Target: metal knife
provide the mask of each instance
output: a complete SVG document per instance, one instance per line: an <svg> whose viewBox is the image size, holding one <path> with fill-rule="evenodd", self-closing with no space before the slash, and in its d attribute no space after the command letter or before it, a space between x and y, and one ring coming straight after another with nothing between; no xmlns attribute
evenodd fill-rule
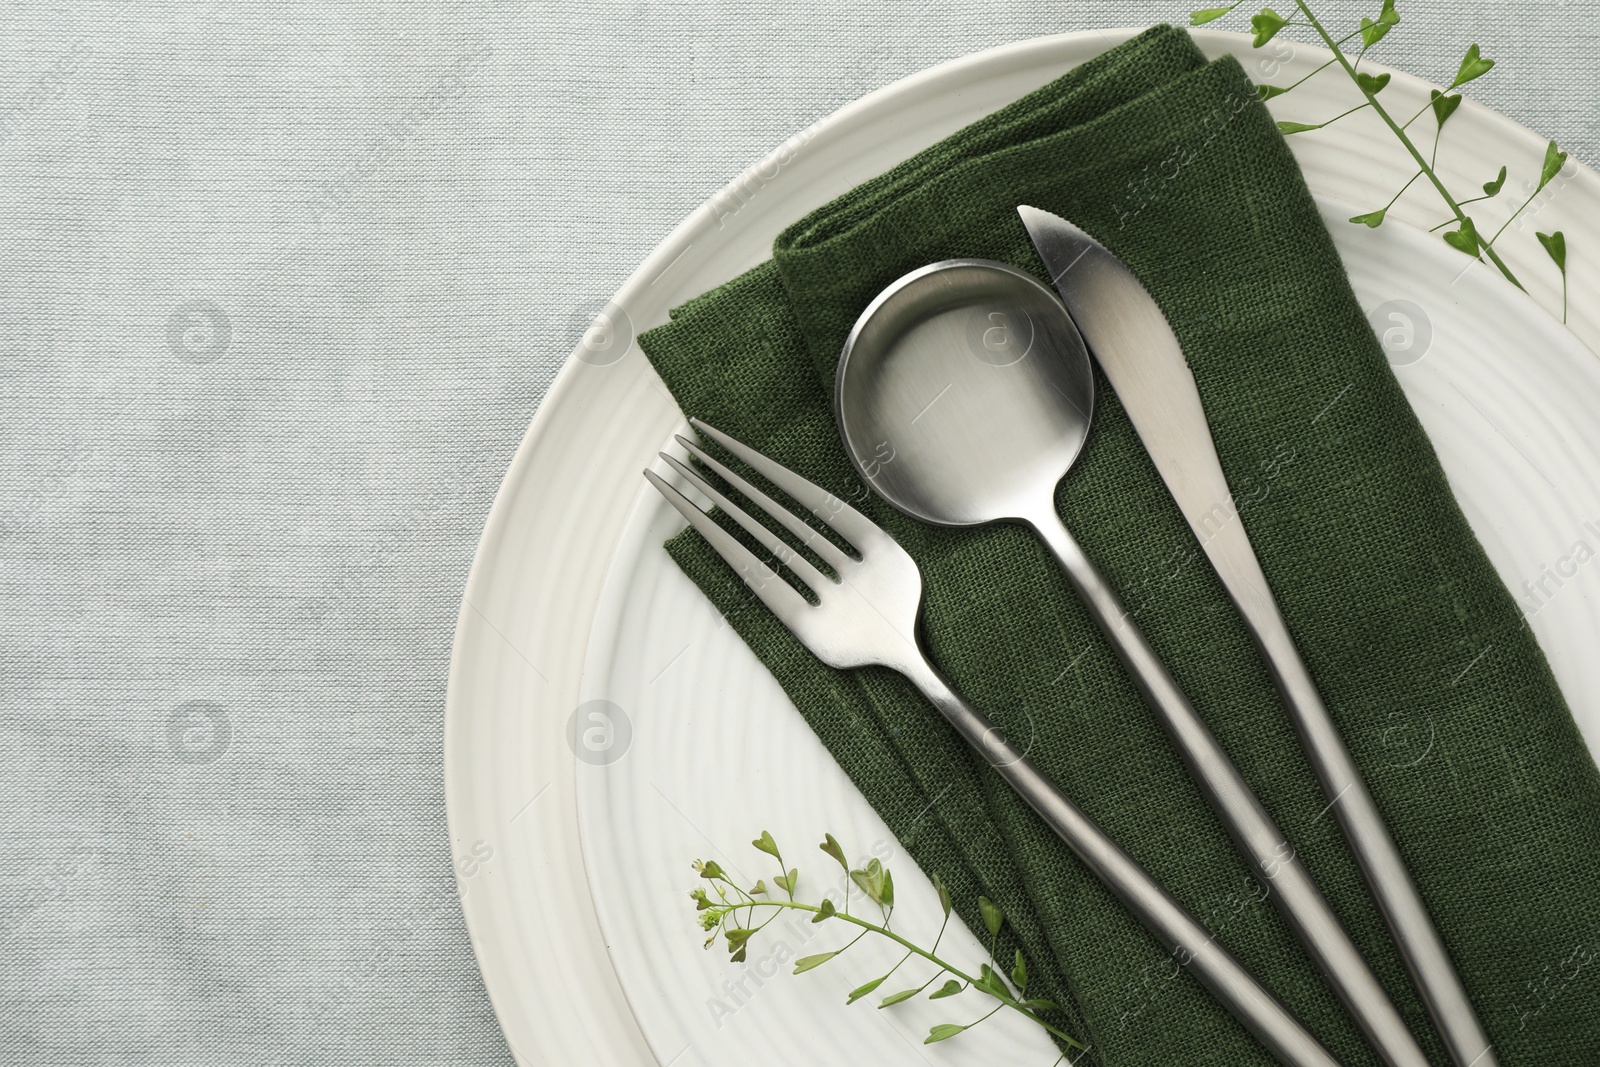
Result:
<svg viewBox="0 0 1600 1067"><path fill-rule="evenodd" d="M1456 1067L1499 1067L1496 1055L1397 849L1294 644L1239 517L1217 455L1195 382L1177 339L1158 304L1125 264L1095 239L1067 220L1033 207L1019 205L1018 212L1063 301L1130 418L1140 438L1260 648L1336 818L1388 925L1417 989Z"/></svg>

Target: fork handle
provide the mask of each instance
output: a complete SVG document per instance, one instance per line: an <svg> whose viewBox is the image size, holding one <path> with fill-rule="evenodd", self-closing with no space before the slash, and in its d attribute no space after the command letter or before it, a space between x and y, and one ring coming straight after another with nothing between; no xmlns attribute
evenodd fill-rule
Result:
<svg viewBox="0 0 1600 1067"><path fill-rule="evenodd" d="M1296 852L1132 620L1117 594L1050 508L1049 516L1033 524L1061 565L1144 696L1177 745L1189 771L1247 859L1268 879L1279 909L1387 1067L1428 1067L1430 1062L1393 1003L1300 860Z"/></svg>
<svg viewBox="0 0 1600 1067"><path fill-rule="evenodd" d="M1178 966L1189 968L1212 993L1285 1067L1340 1067L1338 1063L1297 1018L1134 860L1088 817L976 710L964 701L925 658L904 672L970 745L976 748L1073 852L1171 953Z"/></svg>

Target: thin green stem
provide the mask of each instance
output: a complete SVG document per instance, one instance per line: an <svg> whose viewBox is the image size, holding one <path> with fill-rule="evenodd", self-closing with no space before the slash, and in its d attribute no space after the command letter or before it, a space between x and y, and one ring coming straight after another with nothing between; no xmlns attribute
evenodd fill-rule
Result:
<svg viewBox="0 0 1600 1067"><path fill-rule="evenodd" d="M841 952L845 951L866 936L871 930L864 929L858 934L835 952ZM877 927L871 928L880 933L886 934L889 932L885 928Z"/></svg>
<svg viewBox="0 0 1600 1067"><path fill-rule="evenodd" d="M1387 212L1421 175L1424 173L1420 170L1412 176L1391 199L1385 206L1383 210Z"/></svg>
<svg viewBox="0 0 1600 1067"><path fill-rule="evenodd" d="M1320 124L1318 128L1324 127L1338 121L1343 118L1358 111L1373 105L1374 101L1370 99L1367 102L1356 106Z"/></svg>
<svg viewBox="0 0 1600 1067"><path fill-rule="evenodd" d="M1490 239L1485 243L1485 247L1492 246L1505 230L1532 202L1542 191L1542 187L1533 192L1507 219Z"/></svg>
<svg viewBox="0 0 1600 1067"><path fill-rule="evenodd" d="M780 872L784 877L787 884L787 894L789 899L793 901L795 887L793 882L789 879L787 874L788 870L781 855L781 849L774 844L775 858L780 869Z"/></svg>
<svg viewBox="0 0 1600 1067"><path fill-rule="evenodd" d="M1310 132L1324 128L1355 112L1371 106L1370 100L1320 123L1297 128L1291 132L1298 133Z"/></svg>
<svg viewBox="0 0 1600 1067"><path fill-rule="evenodd" d="M1283 89L1283 93L1293 90L1334 64L1337 61L1331 59L1309 73Z"/></svg>
<svg viewBox="0 0 1600 1067"><path fill-rule="evenodd" d="M945 915L930 951L936 952L949 923L949 915L948 911Z"/></svg>
<svg viewBox="0 0 1600 1067"><path fill-rule="evenodd" d="M777 913L775 912L758 926L751 926L748 921L742 929L751 929L752 935L759 932L777 918ZM749 905L741 905L738 907L746 907L749 913L749 921L753 922L754 916L753 911L754 907L758 906L762 903L753 899Z"/></svg>
<svg viewBox="0 0 1600 1067"><path fill-rule="evenodd" d="M1001 1004L996 1007L972 1023L966 1025L969 1028L978 1025L990 1018L999 1011L1005 1005Z"/></svg>
<svg viewBox="0 0 1600 1067"><path fill-rule="evenodd" d="M1360 90L1374 110L1412 156L1458 221L1463 227L1471 225L1470 220L1433 168L1417 147L1372 93L1361 87ZM1360 89L1355 70L1336 42L1310 9L1305 0L1296 0L1296 6L1328 47L1333 51L1335 58ZM1484 246L1483 251L1507 279L1520 288L1524 288L1515 275L1491 246Z"/></svg>
<svg viewBox="0 0 1600 1067"><path fill-rule="evenodd" d="M869 933L875 933L897 943L910 954L923 958L969 986L977 986L976 979L928 950L924 949L887 927L835 910L829 917L860 927L862 932L846 944L847 949ZM986 987L979 987L988 995L999 1001L995 1011L1002 1007L1011 1008L1038 1024L1051 1034L1076 1048L1085 1048L1082 1043L1046 1021L1036 1013L1008 995L1003 996ZM804 911L813 914L821 913L820 906L786 900L757 901L758 906Z"/></svg>
<svg viewBox="0 0 1600 1067"><path fill-rule="evenodd" d="M930 978L917 988L916 993L920 993L925 990L935 981L948 972L942 969L933 974Z"/></svg>
<svg viewBox="0 0 1600 1067"><path fill-rule="evenodd" d="M1432 108L1433 104L1431 99L1425 105L1415 113L1400 126L1402 130L1406 129L1418 118Z"/></svg>

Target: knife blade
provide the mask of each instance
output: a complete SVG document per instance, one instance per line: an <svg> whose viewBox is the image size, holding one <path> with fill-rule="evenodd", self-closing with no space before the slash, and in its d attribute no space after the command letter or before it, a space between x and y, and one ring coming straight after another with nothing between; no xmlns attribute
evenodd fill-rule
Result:
<svg viewBox="0 0 1600 1067"><path fill-rule="evenodd" d="M1117 256L1085 231L1057 215L1026 205L1017 210L1070 315L1122 404L1155 465L1262 652L1331 808L1385 919L1420 996L1456 1067L1498 1067L1498 1060L1396 846L1289 633L1243 525L1216 451L1195 379L1169 322L1145 286Z"/></svg>

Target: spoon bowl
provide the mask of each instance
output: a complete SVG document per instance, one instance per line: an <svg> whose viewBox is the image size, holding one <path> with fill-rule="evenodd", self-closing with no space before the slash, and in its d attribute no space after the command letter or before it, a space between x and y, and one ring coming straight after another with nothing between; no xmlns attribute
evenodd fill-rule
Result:
<svg viewBox="0 0 1600 1067"><path fill-rule="evenodd" d="M1054 488L1079 454L1090 427L1095 387L1087 347L1056 294L1024 272L998 262L962 258L933 264L904 276L879 295L858 320L845 345L836 380L836 409L847 452L875 491L908 515L938 525L963 526L1053 513Z"/></svg>
<svg viewBox="0 0 1600 1067"><path fill-rule="evenodd" d="M1055 489L1079 454L1089 427L1094 390L1088 351L1071 316L1051 292L1030 276L1003 264L979 260L952 260L921 268L891 285L862 314L844 347L836 381L836 413L847 451L870 486L893 506L928 523L957 526L1008 520L1028 525L1041 537L1180 751L1192 775L1250 862L1271 877L1277 905L1389 1067L1426 1067L1428 1059L1289 843L1138 628L1112 586L1091 562L1055 511Z"/></svg>

